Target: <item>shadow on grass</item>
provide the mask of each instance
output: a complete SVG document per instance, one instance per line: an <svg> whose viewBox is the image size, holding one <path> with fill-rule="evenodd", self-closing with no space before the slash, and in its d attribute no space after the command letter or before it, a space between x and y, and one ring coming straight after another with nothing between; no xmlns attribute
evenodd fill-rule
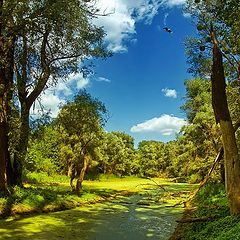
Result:
<svg viewBox="0 0 240 240"><path fill-rule="evenodd" d="M65 211L38 215L24 218L20 218L16 220L6 219L0 221L0 239L9 239L13 240L18 239L23 239L27 240L34 239L49 239L53 240L58 239L77 239L86 240L100 239L108 240L112 239L117 240L127 239L131 240L152 239L168 239L176 225L174 221L181 216L182 208L167 208L163 205L156 204L152 204L148 206L144 206L137 204L145 199L149 196L145 193L129 196L119 196L111 202L100 203Z"/></svg>
<svg viewBox="0 0 240 240"><path fill-rule="evenodd" d="M24 188L15 187L12 194L4 198L1 198L5 201L0 202L0 217L5 218L12 215L27 215L35 213L48 212L58 211L63 210L69 209L80 206L87 203L93 203L107 200L110 197L121 193L121 191L111 190L113 189L89 189L88 187L84 187L82 194L78 196L70 190L70 187L66 187L55 184L49 185L41 184L32 184L30 187Z"/></svg>
<svg viewBox="0 0 240 240"><path fill-rule="evenodd" d="M96 239L100 240L117 239L139 239L168 239L176 225L175 220L180 217L183 210L180 206L173 208L166 208L166 204L157 200L159 196L161 197L165 192L153 186L149 190L145 181L142 185L143 192L129 196L121 196L124 190L116 190L85 185L83 194L79 197L72 193L69 187L56 184L39 184L35 184L30 187L23 189L15 189L15 194L11 196L14 201L11 205L11 213L17 212L17 208L27 205L33 208L27 211L28 213L39 212L48 212L67 209L74 208L70 210L45 214L41 214L0 220L0 239L23 239L27 240L34 239L76 239L89 240ZM164 186L168 192L176 192L189 190L189 184L166 184ZM124 194L133 194L134 192L125 191ZM86 205L86 203L95 203L102 202L91 205ZM23 213L23 209L19 209ZM73 207L82 206L78 208Z"/></svg>

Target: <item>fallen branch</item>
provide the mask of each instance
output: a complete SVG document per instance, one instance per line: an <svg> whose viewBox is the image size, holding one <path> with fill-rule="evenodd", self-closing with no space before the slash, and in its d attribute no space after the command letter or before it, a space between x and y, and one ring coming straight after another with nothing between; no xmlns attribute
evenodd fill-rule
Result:
<svg viewBox="0 0 240 240"><path fill-rule="evenodd" d="M219 161L223 158L224 152L224 150L222 146L214 161L210 170L207 175L203 180L204 181L201 181L198 189L196 190L191 194L186 202L188 202L192 200L201 189L208 181L218 162L221 162ZM234 131L236 132L240 126L240 120L237 122L236 123L234 127Z"/></svg>
<svg viewBox="0 0 240 240"><path fill-rule="evenodd" d="M187 202L192 200L205 184L206 184L215 168L218 162L220 162L220 161L223 157L224 151L222 146L219 152L212 165L212 166L207 175L203 180L203 181L200 182L199 188L192 193L189 197L187 201Z"/></svg>
<svg viewBox="0 0 240 240"><path fill-rule="evenodd" d="M155 181L152 179L147 177L146 179L147 179L155 183L155 185L156 185L162 189L162 190L166 191L166 190L163 186L159 184Z"/></svg>

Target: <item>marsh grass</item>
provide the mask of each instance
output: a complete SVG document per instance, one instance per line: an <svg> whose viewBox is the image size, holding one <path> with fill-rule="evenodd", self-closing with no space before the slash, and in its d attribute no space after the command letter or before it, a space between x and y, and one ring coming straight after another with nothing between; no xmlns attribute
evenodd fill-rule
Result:
<svg viewBox="0 0 240 240"><path fill-rule="evenodd" d="M155 198L161 198L169 191L173 192L176 191L182 191L190 187L187 184L173 183L168 180L160 179L155 179L156 183L148 179L133 177L99 176L98 180L93 181L91 180L85 180L83 184L83 190L80 196L78 196L72 192L69 183L69 178L65 176L49 176L43 173L27 173L25 181L24 188L15 187L11 190L11 194L7 197L0 197L0 213L1 217L6 217L10 215L25 214L43 212L49 212L74 208L86 204L90 204L98 202L105 201L118 195L130 195L139 192L144 188L155 189L155 191L151 191L151 195L155 194ZM164 193L159 186L163 186L168 190Z"/></svg>

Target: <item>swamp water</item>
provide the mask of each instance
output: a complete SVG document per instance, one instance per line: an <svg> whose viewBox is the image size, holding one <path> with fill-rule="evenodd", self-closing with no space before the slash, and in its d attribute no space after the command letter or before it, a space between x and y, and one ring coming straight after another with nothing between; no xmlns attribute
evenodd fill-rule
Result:
<svg viewBox="0 0 240 240"><path fill-rule="evenodd" d="M119 196L109 202L99 203L64 211L26 217L22 217L18 219L11 218L0 220L0 239L23 240L53 240L57 239L78 240L122 240L126 239L131 240L155 239L162 240L167 240L173 232L176 226L176 220L180 219L184 210L181 205L174 207L169 206L169 201L166 202L162 200L161 195L154 193L152 189L151 191L145 189L137 194L130 196Z"/></svg>

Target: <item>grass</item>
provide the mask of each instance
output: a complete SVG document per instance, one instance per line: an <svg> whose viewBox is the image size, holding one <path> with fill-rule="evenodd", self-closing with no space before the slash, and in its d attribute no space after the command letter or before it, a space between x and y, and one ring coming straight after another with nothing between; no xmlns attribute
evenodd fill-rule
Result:
<svg viewBox="0 0 240 240"><path fill-rule="evenodd" d="M232 240L232 239L236 240L240 239L240 217L230 216L227 200L223 184L210 182L200 191L191 204L196 208L191 214L190 218L210 218L214 220L206 222L183 223L180 227L181 231L181 238L173 238L171 239L200 240Z"/></svg>
<svg viewBox="0 0 240 240"><path fill-rule="evenodd" d="M33 173L28 176L28 180L25 184L25 188L15 188L11 197L7 198L1 198L3 206L11 202L10 209L10 214L16 214L37 212L52 211L62 209L73 208L66 211L61 211L44 214L36 214L22 217L17 215L0 220L0 239L20 240L35 239L115 239L132 239L165 239L169 237L173 231L176 225L176 219L180 219L183 212L183 206L172 207L178 202L187 198L189 191L194 185L182 183L174 183L166 179L146 179L134 177L125 177L123 178L100 176L99 180L95 181L85 180L83 183L83 191L80 197L71 193L68 179L60 176L50 177ZM102 203L92 204L99 201Z"/></svg>
<svg viewBox="0 0 240 240"><path fill-rule="evenodd" d="M157 185L165 186L168 190L165 195L165 198L169 198L172 202L169 204L174 204L174 197L168 196L168 191L174 192L183 191L189 188L189 185L182 183L172 183L168 180L160 179L153 180L143 179L145 178L129 177L119 178L112 176L100 176L96 181L88 180L83 181L83 190L81 196L78 196L72 192L69 183L69 178L65 176L49 176L43 173L28 173L24 184L24 188L15 187L10 196L3 198L0 197L0 217L6 217L10 215L26 214L40 212L53 212L53 211L69 209L87 204L90 204L98 202L105 201L118 195L127 195L137 193L143 188L156 188L155 194L157 197L160 189Z"/></svg>

